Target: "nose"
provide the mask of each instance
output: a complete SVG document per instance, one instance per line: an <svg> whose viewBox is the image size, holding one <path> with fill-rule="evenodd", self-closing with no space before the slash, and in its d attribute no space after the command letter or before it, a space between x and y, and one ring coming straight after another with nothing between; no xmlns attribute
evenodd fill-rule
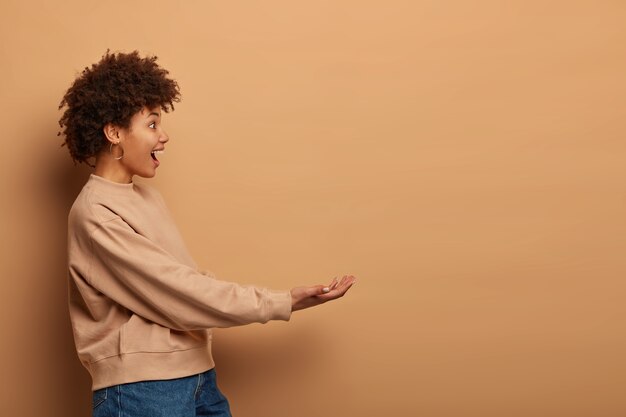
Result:
<svg viewBox="0 0 626 417"><path fill-rule="evenodd" d="M165 143L167 143L169 140L169 135L164 131L163 130L160 138L160 142Z"/></svg>

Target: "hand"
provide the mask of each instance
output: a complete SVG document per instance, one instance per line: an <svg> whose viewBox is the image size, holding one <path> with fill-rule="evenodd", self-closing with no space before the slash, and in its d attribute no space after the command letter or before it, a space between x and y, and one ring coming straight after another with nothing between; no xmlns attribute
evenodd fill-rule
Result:
<svg viewBox="0 0 626 417"><path fill-rule="evenodd" d="M292 311L302 310L303 309L308 308L342 297L356 281L356 277L349 275L345 275L339 282L336 276L328 286L319 285L307 287L296 287L291 290L292 302Z"/></svg>

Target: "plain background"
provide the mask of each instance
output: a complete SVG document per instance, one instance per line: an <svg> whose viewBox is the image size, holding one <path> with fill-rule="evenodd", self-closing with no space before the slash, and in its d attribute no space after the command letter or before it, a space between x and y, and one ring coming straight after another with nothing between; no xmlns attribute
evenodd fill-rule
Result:
<svg viewBox="0 0 626 417"><path fill-rule="evenodd" d="M1 416L89 416L91 380L76 358L67 310L66 215L92 169L74 165L58 134L58 103L78 73L101 58L106 50L154 54L181 86L183 101L162 120L171 137L155 179L144 179L161 190L197 263L224 279L283 289L302 284L328 283L334 275L353 274L360 279L345 299L295 314L290 323L278 322L217 331L215 351L220 386L229 397L236 417L439 416L626 416L625 196L626 6L623 1L197 1L3 1L0 5L1 229L2 317Z"/></svg>

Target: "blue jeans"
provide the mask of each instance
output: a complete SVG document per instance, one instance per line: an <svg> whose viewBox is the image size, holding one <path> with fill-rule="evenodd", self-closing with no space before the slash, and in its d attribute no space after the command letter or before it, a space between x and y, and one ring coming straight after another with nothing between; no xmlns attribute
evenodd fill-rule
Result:
<svg viewBox="0 0 626 417"><path fill-rule="evenodd" d="M231 417L229 405L226 398L217 387L215 369L187 377L167 380L144 381L117 385L93 391L93 417L191 417L202 416Z"/></svg>

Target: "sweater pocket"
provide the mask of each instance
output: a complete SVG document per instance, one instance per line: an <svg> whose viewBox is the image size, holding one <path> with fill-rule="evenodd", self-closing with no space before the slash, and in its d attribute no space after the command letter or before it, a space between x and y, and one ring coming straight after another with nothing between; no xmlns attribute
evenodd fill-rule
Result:
<svg viewBox="0 0 626 417"><path fill-rule="evenodd" d="M167 328L143 318L143 317L133 314L127 322L120 328L120 353L125 354L144 352L168 352L192 349L207 345L208 341L212 338L211 330L180 331Z"/></svg>

